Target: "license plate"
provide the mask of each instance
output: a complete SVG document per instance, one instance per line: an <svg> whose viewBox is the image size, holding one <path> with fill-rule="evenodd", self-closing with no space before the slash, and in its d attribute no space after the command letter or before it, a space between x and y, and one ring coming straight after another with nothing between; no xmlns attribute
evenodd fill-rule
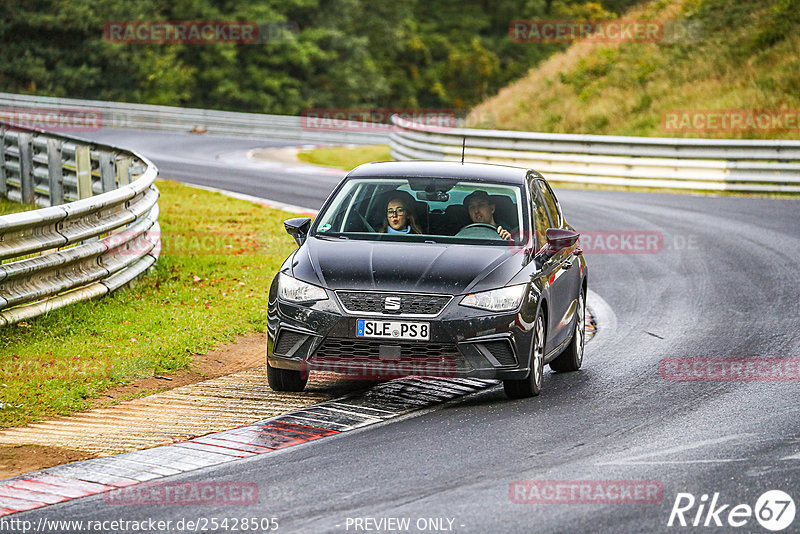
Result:
<svg viewBox="0 0 800 534"><path fill-rule="evenodd" d="M398 321L388 321L357 319L356 337L366 337L392 339L419 340L430 340L430 330L429 323L418 323Z"/></svg>

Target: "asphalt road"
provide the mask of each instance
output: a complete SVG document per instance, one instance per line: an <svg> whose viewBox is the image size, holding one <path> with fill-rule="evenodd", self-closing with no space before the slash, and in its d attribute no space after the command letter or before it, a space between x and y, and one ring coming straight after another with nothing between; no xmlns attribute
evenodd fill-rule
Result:
<svg viewBox="0 0 800 534"><path fill-rule="evenodd" d="M557 190L568 221L581 231L654 231L663 234L663 250L643 254L589 252L590 287L615 310L616 328L599 323L600 336L588 346L583 370L558 376L546 371L541 397L509 402L498 387L415 416L273 453L173 477L167 480L257 482L261 502L250 506L123 506L106 504L99 495L12 516L23 519L187 519L235 517L278 517L281 532L365 532L376 523L356 523L356 518L409 518L412 533L421 519L446 518L442 528L457 532L767 532L752 516L737 530L726 523L733 505L753 505L765 490L784 490L800 505L800 391L797 380L675 381L661 376L662 360L677 358L787 358L800 356L800 296L796 263L800 255L800 200L788 200ZM264 169L220 163L215 157L271 144L267 142L152 133L102 132L103 138L138 150L155 161L164 177L219 187L314 208L326 197L336 179L290 176ZM660 502L629 504L523 504L512 502L508 489L514 481L648 481L664 489ZM730 505L719 515L724 527L667 527L677 493L718 495L718 505ZM783 532L800 532L800 517ZM688 522L694 521L698 505L684 513Z"/></svg>
<svg viewBox="0 0 800 534"><path fill-rule="evenodd" d="M293 172L283 166L271 163L248 160L245 155L250 149L298 145L299 141L283 141L279 139L255 140L228 137L112 129L107 128L98 132L84 133L82 137L123 147L139 152L156 163L161 178L211 187L215 187L295 205L318 209L340 179L336 174L319 173L312 175Z"/></svg>

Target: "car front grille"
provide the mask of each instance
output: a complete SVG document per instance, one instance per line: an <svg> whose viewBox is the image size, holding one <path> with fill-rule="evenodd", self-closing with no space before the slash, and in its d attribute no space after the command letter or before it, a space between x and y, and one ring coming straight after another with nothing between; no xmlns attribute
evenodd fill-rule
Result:
<svg viewBox="0 0 800 534"><path fill-rule="evenodd" d="M345 362L366 361L377 362L381 361L424 362L431 364L435 362L443 362L441 369L446 369L458 371L469 369L470 367L455 344L439 343L425 343L388 340L366 340L342 338L326 338L309 361L323 362L340 361ZM393 355L388 358L382 358L387 351Z"/></svg>
<svg viewBox="0 0 800 534"><path fill-rule="evenodd" d="M377 292L343 291L336 292L343 307L349 312L390 315L408 315L437 316L453 297L442 295L408 294L399 293ZM398 310L385 310L385 297L400 298L400 306Z"/></svg>
<svg viewBox="0 0 800 534"><path fill-rule="evenodd" d="M400 347L401 357L413 358L454 357L461 356L455 344L406 342L390 340L385 341L327 338L316 352L316 356L335 357L380 357L380 346Z"/></svg>

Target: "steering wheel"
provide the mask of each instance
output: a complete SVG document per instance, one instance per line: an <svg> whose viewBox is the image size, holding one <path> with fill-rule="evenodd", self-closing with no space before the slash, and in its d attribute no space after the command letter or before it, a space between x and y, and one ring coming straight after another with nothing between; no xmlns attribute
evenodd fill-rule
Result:
<svg viewBox="0 0 800 534"><path fill-rule="evenodd" d="M497 228L487 223L472 223L462 228L456 235L458 237L474 237L486 239L502 239L497 232ZM488 235L490 231L491 235Z"/></svg>

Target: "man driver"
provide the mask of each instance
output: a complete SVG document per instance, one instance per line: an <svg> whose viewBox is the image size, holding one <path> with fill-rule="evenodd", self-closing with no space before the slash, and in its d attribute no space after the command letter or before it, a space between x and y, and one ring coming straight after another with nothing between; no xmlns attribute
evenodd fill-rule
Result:
<svg viewBox="0 0 800 534"><path fill-rule="evenodd" d="M507 240L511 239L511 235L509 231L505 229L495 221L494 215L496 206L486 191L480 190L476 190L465 198L464 203L468 210L471 219L473 223L480 223L489 224L496 228L497 233L502 239Z"/></svg>

